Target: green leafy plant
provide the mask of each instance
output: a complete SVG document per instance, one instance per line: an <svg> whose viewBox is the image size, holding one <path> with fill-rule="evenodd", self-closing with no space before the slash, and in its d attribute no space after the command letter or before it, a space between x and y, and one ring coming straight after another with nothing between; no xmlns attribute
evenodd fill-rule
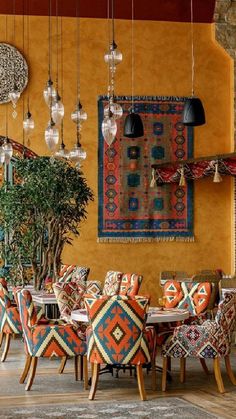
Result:
<svg viewBox="0 0 236 419"><path fill-rule="evenodd" d="M13 265L13 269L24 283L24 266L28 265L32 267L35 288L40 289L46 276L52 276L54 280L57 278L61 262L61 255L65 244L72 244L73 236L78 236L80 223L87 218L86 206L93 198L93 194L81 172L74 168L67 161L55 159L52 163L48 157L39 157L32 159L17 160L14 164L14 178L20 179L16 184L5 183L0 189L0 227L4 231L5 239L2 249L2 257L6 258Z"/></svg>

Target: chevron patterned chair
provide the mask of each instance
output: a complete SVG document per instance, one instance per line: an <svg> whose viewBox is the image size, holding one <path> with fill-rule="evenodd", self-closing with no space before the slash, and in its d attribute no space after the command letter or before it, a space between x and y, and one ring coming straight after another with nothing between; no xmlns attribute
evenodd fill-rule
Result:
<svg viewBox="0 0 236 419"><path fill-rule="evenodd" d="M131 297L119 295L113 296L100 296L94 297L86 296L85 302L90 321L90 325L87 330L88 359L91 363L93 372L91 389L88 399L93 400L95 396L99 374L100 364L118 365L131 365L136 366L138 385L141 399L146 401L146 395L144 385L142 368L143 364L154 363L155 354L154 353L154 342L155 332L152 327L145 327L146 314L149 304L149 298L139 296ZM152 372L152 378L154 382L156 373L153 367Z"/></svg>
<svg viewBox="0 0 236 419"><path fill-rule="evenodd" d="M167 339L162 348L163 365L162 386L162 390L166 391L166 386L167 366L169 358L180 358L180 381L185 382L185 362L187 357L191 357L201 359L213 359L214 371L216 382L220 393L225 392L224 386L221 375L220 364L220 358L224 359L228 375L233 384L236 385L236 381L230 363L231 337L234 329L236 318L236 293L226 293L223 300L219 304L215 320L207 320L201 325L183 325L175 328L173 335Z"/></svg>
<svg viewBox="0 0 236 419"><path fill-rule="evenodd" d="M113 296L118 294L123 295L134 296L138 294L141 283L144 276L133 273L124 273L117 271L108 271L105 278L104 286L103 291L103 295Z"/></svg>
<svg viewBox="0 0 236 419"><path fill-rule="evenodd" d="M5 342L4 348L1 359L2 363L6 360L8 353L10 345L10 341L12 336L22 334L22 329L19 312L17 307L11 301L7 286L6 280L0 277L0 326L1 338L0 340L2 345L4 338Z"/></svg>
<svg viewBox="0 0 236 419"><path fill-rule="evenodd" d="M18 294L19 307L24 339L26 356L26 363L20 381L23 384L30 370L30 372L25 390L30 390L33 383L36 371L38 359L40 357L47 357L56 356L61 358L66 357L74 357L75 361L75 372L76 380L78 377L78 356L80 355L84 357L85 370L87 373L87 359L86 354L87 348L86 341L81 339L78 335L77 332L72 324L65 324L65 322L61 320L57 321L50 320L45 324L37 324L37 317L35 307L33 303L31 293L27 290L21 290ZM87 388L88 382L87 374L85 374L84 381L85 388Z"/></svg>

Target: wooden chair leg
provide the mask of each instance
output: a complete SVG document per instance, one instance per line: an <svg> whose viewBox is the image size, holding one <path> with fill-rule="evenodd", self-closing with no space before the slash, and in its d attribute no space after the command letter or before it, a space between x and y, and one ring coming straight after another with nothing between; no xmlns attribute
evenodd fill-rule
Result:
<svg viewBox="0 0 236 419"><path fill-rule="evenodd" d="M89 400L94 400L95 395L97 387L98 380L100 367L100 364L93 363L92 366L93 364L92 371L93 369L92 382L91 387L89 395Z"/></svg>
<svg viewBox="0 0 236 419"><path fill-rule="evenodd" d="M84 379L84 389L87 390L88 388L88 368L87 355L84 355L83 358L83 369L84 375L83 373Z"/></svg>
<svg viewBox="0 0 236 419"><path fill-rule="evenodd" d="M68 358L69 357L66 356L62 357L60 365L58 372L60 374L62 374L64 371L65 366Z"/></svg>
<svg viewBox="0 0 236 419"><path fill-rule="evenodd" d="M225 359L225 363L226 369L228 376L230 379L233 385L236 385L236 379L232 370L230 360L230 358L228 354L224 359Z"/></svg>
<svg viewBox="0 0 236 419"><path fill-rule="evenodd" d="M78 370L79 376L79 380L82 381L83 379L83 356L81 355L80 354L78 358L79 372Z"/></svg>
<svg viewBox="0 0 236 419"><path fill-rule="evenodd" d="M79 356L78 355L74 357L74 365L75 375L75 379L77 382L79 378L77 377L79 377L78 370L78 360Z"/></svg>
<svg viewBox="0 0 236 419"><path fill-rule="evenodd" d="M166 391L167 375L168 359L167 357L163 357L163 362L162 379L162 391Z"/></svg>
<svg viewBox="0 0 236 419"><path fill-rule="evenodd" d="M207 366L206 362L204 358L199 358L201 365L203 369L206 374L206 375L210 375L210 372Z"/></svg>
<svg viewBox="0 0 236 419"><path fill-rule="evenodd" d="M24 383L29 371L31 365L32 357L29 355L27 355L25 363L24 369L20 378L19 383L23 384Z"/></svg>
<svg viewBox="0 0 236 419"><path fill-rule="evenodd" d="M4 334L6 335L5 340L5 344L1 360L1 362L4 362L6 359L9 349L10 346L11 334L7 333L9 334Z"/></svg>
<svg viewBox="0 0 236 419"><path fill-rule="evenodd" d="M0 348L1 348L4 336L4 334L2 331L0 334Z"/></svg>
<svg viewBox="0 0 236 419"><path fill-rule="evenodd" d="M31 369L29 377L26 385L25 390L28 391L31 389L34 379L36 372L37 365L38 359L37 357L32 357L31 365Z"/></svg>
<svg viewBox="0 0 236 419"><path fill-rule="evenodd" d="M222 379L220 365L220 359L218 358L214 358L213 362L214 368L215 379L218 387L218 389L220 393L224 393L225 391L224 385Z"/></svg>
<svg viewBox="0 0 236 419"><path fill-rule="evenodd" d="M186 374L186 358L180 358L180 382L183 383L185 382Z"/></svg>
<svg viewBox="0 0 236 419"><path fill-rule="evenodd" d="M144 385L143 372L142 365L138 364L140 365L136 365L137 378L138 382L139 391L141 400L144 401L148 398L146 398L146 393Z"/></svg>
<svg viewBox="0 0 236 419"><path fill-rule="evenodd" d="M156 366L155 359L153 359L151 364L151 368L152 382L152 389L154 392L157 388L157 381Z"/></svg>

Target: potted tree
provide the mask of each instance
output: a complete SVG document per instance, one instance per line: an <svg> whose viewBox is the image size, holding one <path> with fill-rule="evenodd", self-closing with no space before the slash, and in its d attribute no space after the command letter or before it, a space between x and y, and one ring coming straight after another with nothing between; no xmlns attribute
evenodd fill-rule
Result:
<svg viewBox="0 0 236 419"><path fill-rule="evenodd" d="M80 223L88 217L86 209L89 201L93 200L93 194L81 172L74 168L67 161L56 159L52 161L49 157L36 157L36 158L17 160L14 164L14 178L19 180L14 184L6 183L0 188L0 227L4 234L4 241L2 241L2 256L12 264L13 270L24 284L24 265L32 267L34 285L35 289L40 289L46 277L51 276L55 281L59 272L61 261L61 255L65 244L71 244L74 236L78 236Z"/></svg>

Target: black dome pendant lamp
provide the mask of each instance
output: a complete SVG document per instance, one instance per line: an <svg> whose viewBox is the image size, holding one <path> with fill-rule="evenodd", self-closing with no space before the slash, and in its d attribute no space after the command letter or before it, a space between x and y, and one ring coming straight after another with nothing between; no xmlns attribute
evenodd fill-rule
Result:
<svg viewBox="0 0 236 419"><path fill-rule="evenodd" d="M131 107L128 114L125 119L124 126L124 136L130 138L138 138L143 136L144 132L142 120L139 114L135 113L134 108L134 0L132 0L132 20L131 43L132 53L131 51L132 57L131 73L132 85L132 102Z"/></svg>
<svg viewBox="0 0 236 419"><path fill-rule="evenodd" d="M185 103L183 113L183 117L182 121L184 125L189 126L199 126L205 124L205 114L203 105L200 99L199 98L194 96L194 72L195 66L194 53L193 30L193 0L191 0L191 37L192 59L192 96L188 98L187 99Z"/></svg>

